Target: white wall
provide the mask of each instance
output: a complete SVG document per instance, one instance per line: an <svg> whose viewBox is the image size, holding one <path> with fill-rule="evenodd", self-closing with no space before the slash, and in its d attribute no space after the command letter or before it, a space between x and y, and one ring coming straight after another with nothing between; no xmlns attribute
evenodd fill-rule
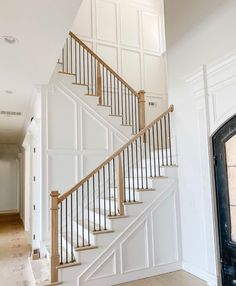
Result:
<svg viewBox="0 0 236 286"><path fill-rule="evenodd" d="M217 248L218 244L216 226L213 182L211 178L211 166L209 156L212 157L210 145L208 149L209 136L228 118L235 112L236 100L235 95L235 60L229 56L236 52L236 42L234 37L236 21L236 1L191 1L183 0L176 2L165 0L165 7L168 70L168 84L169 102L175 105L173 120L177 137L179 174L182 237L183 259L183 268L208 281L208 285L221 285L215 281L220 274ZM204 86L202 66L204 63L208 70L206 78L208 82ZM210 95L205 98L207 84Z"/></svg>
<svg viewBox="0 0 236 286"><path fill-rule="evenodd" d="M165 47L162 0L155 1L151 0L145 1L125 0L83 0L72 29L78 36L128 82L136 90L144 89L146 92L147 122L155 118L158 114L166 109L166 87L165 64L165 55L164 57ZM148 102L154 102L155 106L149 106Z"/></svg>
<svg viewBox="0 0 236 286"><path fill-rule="evenodd" d="M18 172L19 170L17 161L17 157L18 149L16 145L12 145L0 144L0 213L8 212L12 213L19 212L19 189Z"/></svg>

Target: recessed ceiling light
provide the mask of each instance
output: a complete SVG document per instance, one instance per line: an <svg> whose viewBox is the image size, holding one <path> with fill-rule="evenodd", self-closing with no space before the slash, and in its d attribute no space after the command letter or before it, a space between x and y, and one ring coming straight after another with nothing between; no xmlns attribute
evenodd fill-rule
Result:
<svg viewBox="0 0 236 286"><path fill-rule="evenodd" d="M2 36L1 39L2 40L6 43L8 44L12 44L12 45L17 43L18 41L18 39L12 36L4 35L6 36Z"/></svg>

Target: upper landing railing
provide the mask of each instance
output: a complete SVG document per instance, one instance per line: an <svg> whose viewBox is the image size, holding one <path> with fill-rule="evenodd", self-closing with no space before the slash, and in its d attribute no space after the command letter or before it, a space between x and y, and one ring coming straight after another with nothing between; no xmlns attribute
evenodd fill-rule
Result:
<svg viewBox="0 0 236 286"><path fill-rule="evenodd" d="M112 116L122 117L122 125L132 127L132 133L136 134L145 127L145 106L144 91L137 92L122 78L84 43L74 34L70 32L63 48L61 56L58 61L62 67L61 72L67 74L75 75L75 80L74 84L79 85L87 86L88 90L88 95L98 96L98 105L110 107Z"/></svg>

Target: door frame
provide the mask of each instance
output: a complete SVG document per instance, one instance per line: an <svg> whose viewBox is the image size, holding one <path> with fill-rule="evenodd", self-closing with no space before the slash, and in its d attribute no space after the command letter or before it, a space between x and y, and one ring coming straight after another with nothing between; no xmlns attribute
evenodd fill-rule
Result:
<svg viewBox="0 0 236 286"><path fill-rule="evenodd" d="M223 141L225 143L236 134L236 115L234 115L229 118L220 126L215 131L212 135L211 138L211 144L212 148L211 153L212 153L213 163L212 167L213 177L212 183L214 187L215 209L215 218L217 229L214 231L216 231L218 240L217 239L218 247L218 255L219 275L221 280L219 285L223 285L223 283L222 262L223 244L221 240L223 239L222 236L222 220L219 209L220 209L220 200L222 204L222 198L219 198L219 193L217 189L217 185L216 170L217 158L215 157L216 153L216 145L214 140L217 135L221 133L219 132L224 132L224 128L230 128L230 126L228 126L234 122L235 122L235 128L232 129L232 132L227 135L221 137L226 138L228 139ZM231 223L230 220L230 216L228 212L225 216L227 223ZM228 185L228 179L227 177L223 179L227 182L223 183L225 188L225 183ZM230 237L228 237L228 244L230 244ZM226 159L225 156L225 149L224 151L224 157L221 159ZM228 201L228 197L227 197L224 202ZM226 170L225 176L227 176L227 172ZM236 241L235 244L236 246Z"/></svg>

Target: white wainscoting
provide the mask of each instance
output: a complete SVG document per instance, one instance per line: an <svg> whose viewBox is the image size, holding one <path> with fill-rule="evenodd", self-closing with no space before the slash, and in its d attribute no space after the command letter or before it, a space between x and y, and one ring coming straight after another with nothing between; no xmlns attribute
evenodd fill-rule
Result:
<svg viewBox="0 0 236 286"><path fill-rule="evenodd" d="M84 286L111 285L155 275L162 273L174 271L181 268L179 248L179 236L177 226L179 223L177 220L177 198L176 196L177 184L172 182L168 187L143 210L139 214L129 226L123 230L101 255L97 257L93 263L78 277L79 284Z"/></svg>
<svg viewBox="0 0 236 286"><path fill-rule="evenodd" d="M166 109L167 105L166 94L167 94L166 87L165 41L164 30L163 9L161 0L155 1L150 0L145 1L103 0L84 0L81 5L80 9L72 27L72 31L80 37L85 42L132 86L137 90L144 89L146 93L147 102L151 101L150 97L155 97L159 104L151 106L146 105L147 111L147 121L154 119L158 114Z"/></svg>
<svg viewBox="0 0 236 286"><path fill-rule="evenodd" d="M43 226L48 234L43 238L47 241L50 227L49 224L49 195L51 190L58 190L61 194L68 190L77 183L85 176L95 168L110 155L127 141L126 137L113 127L109 125L111 120L107 117L105 121L102 116L98 114L82 100L68 93L52 81L45 92L42 97L43 120L43 192L46 196L44 199L44 212L47 214L45 218L46 222ZM84 94L83 88L78 88L78 92Z"/></svg>
<svg viewBox="0 0 236 286"><path fill-rule="evenodd" d="M184 268L199 277L209 282L208 285L219 285L216 279L221 280L215 274L216 268L219 276L220 271L220 264L217 227L217 210L216 212L214 181L212 159L211 136L227 121L236 114L236 54L231 54L218 60L214 63L207 65L187 78L187 82L191 87L196 104L196 117L198 125L198 137L200 165L200 172L201 178L200 182L201 188L201 193L203 204L204 229L205 249L207 270L205 271L187 263L184 263Z"/></svg>

